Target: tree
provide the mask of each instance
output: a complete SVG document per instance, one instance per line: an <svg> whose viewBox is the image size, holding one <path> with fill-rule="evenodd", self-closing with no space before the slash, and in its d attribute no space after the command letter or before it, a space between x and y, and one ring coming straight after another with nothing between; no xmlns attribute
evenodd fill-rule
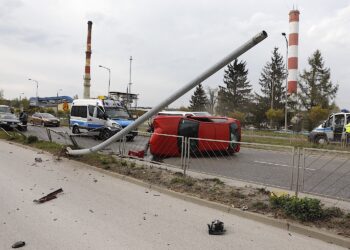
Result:
<svg viewBox="0 0 350 250"><path fill-rule="evenodd" d="M207 110L210 114L214 114L214 111L217 100L217 92L218 92L217 88L212 88L208 87L207 90L208 97Z"/></svg>
<svg viewBox="0 0 350 250"><path fill-rule="evenodd" d="M191 96L189 109L192 111L204 111L208 102L206 94L201 84L199 84L196 88L193 95Z"/></svg>
<svg viewBox="0 0 350 250"><path fill-rule="evenodd" d="M276 123L274 124L276 124L278 128L281 121L283 121L284 117L284 110L282 109L269 109L266 113L267 120L268 119L272 121Z"/></svg>
<svg viewBox="0 0 350 250"><path fill-rule="evenodd" d="M328 117L329 113L329 110L327 109L325 109L320 106L315 106L311 108L308 113L308 118L310 122L310 123L309 127L312 128L319 124L320 121L324 120Z"/></svg>
<svg viewBox="0 0 350 250"><path fill-rule="evenodd" d="M268 100L270 105L270 109L283 109L285 101L284 99L285 95L285 91L284 83L286 76L286 72L285 67L282 56L280 54L277 47L275 47L272 53L271 61L266 63L263 69L259 81L260 86L261 84L261 89L262 95L258 97L264 97L263 100L264 101Z"/></svg>
<svg viewBox="0 0 350 250"><path fill-rule="evenodd" d="M236 59L233 63L228 65L224 72L225 72L223 81L226 86L219 86L218 97L218 105L217 109L218 113L224 115L228 115L229 112L245 111L248 103L250 102L252 96L251 94L252 88L247 78L248 72L246 68L246 62L242 61L238 62Z"/></svg>
<svg viewBox="0 0 350 250"><path fill-rule="evenodd" d="M256 113L259 117L261 119L260 123L266 122L266 112L270 109L280 110L283 109L284 111L285 98L284 100L286 90L284 86L284 82L286 77L286 72L285 67L282 56L280 54L277 47L275 47L272 53L271 61L266 63L262 71L259 79L259 83L261 86L261 91L262 95L256 94L258 110ZM270 126L272 126L273 119L270 119Z"/></svg>
<svg viewBox="0 0 350 250"><path fill-rule="evenodd" d="M330 69L324 67L323 59L320 51L316 50L311 57L308 58L308 62L310 67L310 71L304 70L300 76L300 80L298 84L300 88L300 92L299 97L302 107L309 111L315 106L319 106L323 109L329 109L331 102L336 96L338 89L338 85L333 85L330 79Z"/></svg>

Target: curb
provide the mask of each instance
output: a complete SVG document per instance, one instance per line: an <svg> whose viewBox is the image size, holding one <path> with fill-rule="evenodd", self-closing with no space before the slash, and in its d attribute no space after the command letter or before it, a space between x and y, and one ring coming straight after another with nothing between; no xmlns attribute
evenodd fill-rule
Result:
<svg viewBox="0 0 350 250"><path fill-rule="evenodd" d="M73 161L82 167L91 168L98 172L135 184L139 186L154 190L167 195L202 206L208 207L214 209L248 219L292 232L307 236L329 243L348 248L350 249L350 238L347 238L337 235L315 228L302 225L286 220L277 219L260 214L242 210L218 203L198 198L199 197L192 196L185 193L181 193L170 190L166 188L151 184L135 178L106 170L72 159L64 158L61 160ZM25 145L14 142L5 141L8 143L38 152L41 152L42 150ZM45 154L52 155L51 153L44 151Z"/></svg>

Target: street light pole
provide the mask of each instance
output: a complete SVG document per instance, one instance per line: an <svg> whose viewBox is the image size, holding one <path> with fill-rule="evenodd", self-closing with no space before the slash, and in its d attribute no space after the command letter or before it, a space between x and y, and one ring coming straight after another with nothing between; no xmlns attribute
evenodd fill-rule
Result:
<svg viewBox="0 0 350 250"><path fill-rule="evenodd" d="M285 130L286 132L288 127L287 122L288 105L288 40L286 36L286 32L285 34L283 31L282 36L284 36L286 43L286 84L285 101Z"/></svg>
<svg viewBox="0 0 350 250"><path fill-rule="evenodd" d="M59 96L59 92L63 90L61 89L60 88L57 92L57 116L58 114L59 106L59 102L58 98Z"/></svg>
<svg viewBox="0 0 350 250"><path fill-rule="evenodd" d="M107 70L108 70L109 74L108 88L108 92L107 95L109 98L110 94L110 87L111 73L111 69L101 65L98 66L102 68L103 68Z"/></svg>
<svg viewBox="0 0 350 250"><path fill-rule="evenodd" d="M19 101L19 107L20 111L24 111L22 109L22 102L21 104L22 98L21 97L24 93L23 91L21 94L20 92Z"/></svg>
<svg viewBox="0 0 350 250"><path fill-rule="evenodd" d="M130 60L129 75L129 92L131 95L131 83L132 85L131 78L131 70L132 60L132 56L131 55L129 60ZM130 94L130 98L132 102L131 96ZM130 102L130 106L131 108L131 104Z"/></svg>
<svg viewBox="0 0 350 250"><path fill-rule="evenodd" d="M36 83L36 98L38 98L38 81L37 81L33 79L29 78L28 80L33 81Z"/></svg>

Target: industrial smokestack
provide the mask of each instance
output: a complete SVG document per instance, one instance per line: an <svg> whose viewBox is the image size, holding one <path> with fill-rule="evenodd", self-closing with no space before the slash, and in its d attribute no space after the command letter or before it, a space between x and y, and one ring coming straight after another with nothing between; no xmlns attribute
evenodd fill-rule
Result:
<svg viewBox="0 0 350 250"><path fill-rule="evenodd" d="M88 21L88 31L87 40L86 59L85 69L84 82L84 89L83 98L90 98L90 82L91 78L90 73L90 69L91 51L91 35L92 25L92 21Z"/></svg>
<svg viewBox="0 0 350 250"><path fill-rule="evenodd" d="M300 12L297 10L291 10L289 14L289 25L290 29L289 33L288 62L288 93L291 94L297 93L297 88L298 66L298 52L299 20L299 16Z"/></svg>

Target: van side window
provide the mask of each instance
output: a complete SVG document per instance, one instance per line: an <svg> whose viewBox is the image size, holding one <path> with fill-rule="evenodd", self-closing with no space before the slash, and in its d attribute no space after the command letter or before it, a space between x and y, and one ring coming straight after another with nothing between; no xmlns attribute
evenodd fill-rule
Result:
<svg viewBox="0 0 350 250"><path fill-rule="evenodd" d="M345 118L343 114L339 114L341 115L335 115L335 126L338 127L342 127L344 126Z"/></svg>
<svg viewBox="0 0 350 250"><path fill-rule="evenodd" d="M325 128L328 128L332 126L333 116L329 117L330 118L326 121L325 125Z"/></svg>
<svg viewBox="0 0 350 250"><path fill-rule="evenodd" d="M94 110L95 106L91 105L88 105L89 115L89 116L93 117Z"/></svg>
<svg viewBox="0 0 350 250"><path fill-rule="evenodd" d="M73 106L71 112L71 116L73 116L85 118L87 117L87 107L85 106Z"/></svg>

